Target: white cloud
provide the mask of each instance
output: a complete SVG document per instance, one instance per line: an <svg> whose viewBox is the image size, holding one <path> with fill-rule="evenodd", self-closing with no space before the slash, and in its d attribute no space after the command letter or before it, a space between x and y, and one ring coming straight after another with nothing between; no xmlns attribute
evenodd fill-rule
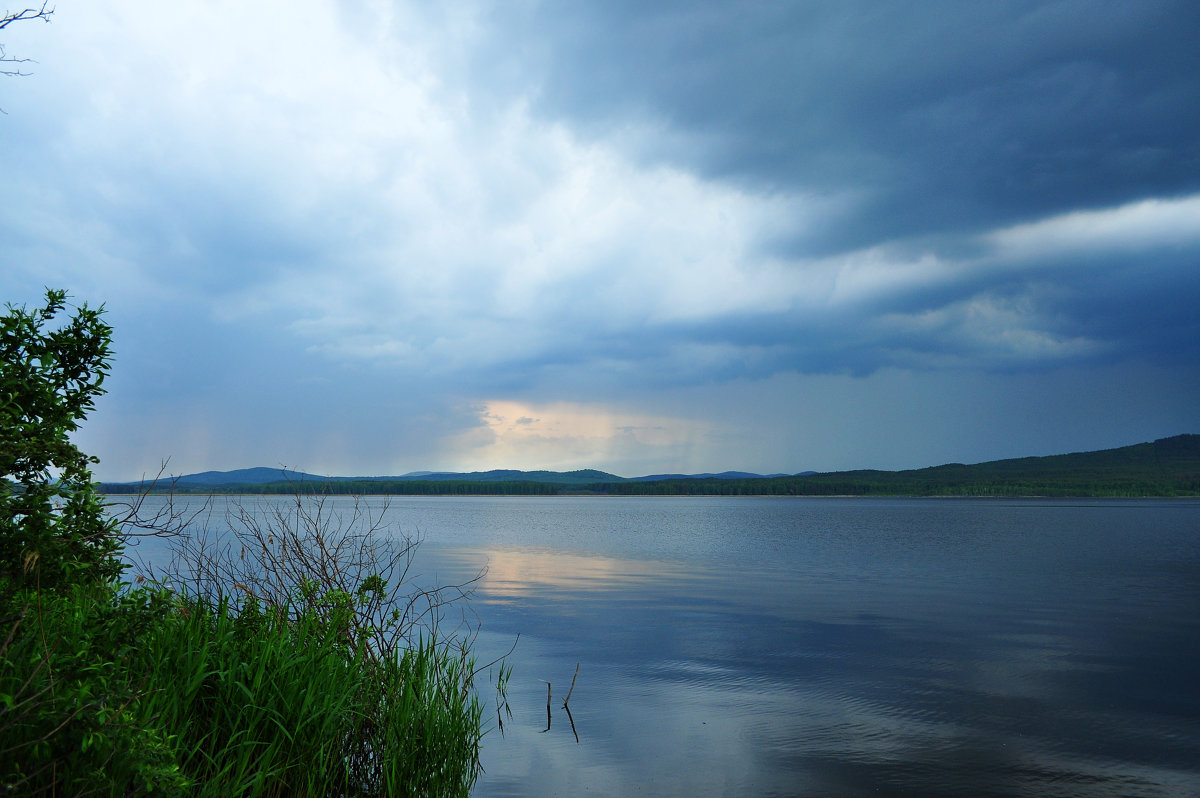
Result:
<svg viewBox="0 0 1200 798"><path fill-rule="evenodd" d="M704 184L684 174L664 169L641 172L612 152L578 144L562 129L537 127L516 110L499 121L499 142L521 142L510 151L426 151L425 160L445 159L447 173L460 172L457 184L422 173L397 175L400 184L364 210L382 232L369 242L346 241L348 252L334 254L342 277L333 281L319 276L326 264L285 272L265 285L248 286L236 300L245 312L278 311L295 319L296 330L321 329L323 347L352 357L387 351L386 341L413 358L408 365L429 366L464 360L487 364L545 354L578 334L630 334L644 325L684 322L743 312L767 312L787 308L797 279L779 264L759 262L753 252L757 239L781 212L777 204ZM515 192L509 177L515 170L523 184ZM417 208L408 198L414 193L426 198ZM463 171L460 162L469 161L475 168ZM506 202L494 208L496 195Z"/></svg>
<svg viewBox="0 0 1200 798"><path fill-rule="evenodd" d="M65 41L55 57L69 61L79 105L65 115L59 196L91 197L85 209L34 201L34 216L75 219L78 236L51 235L87 252L91 280L144 295L186 295L205 304L217 324L262 323L288 331L313 352L434 376L521 364L638 357L635 341L665 328L720 324L729 319L792 318L819 332L825 321L900 332L904 324L873 325L873 315L954 314L952 306L978 308L942 328L1000 340L1009 356L1082 353L1087 343L1060 338L1030 322L1032 314L981 312L986 303L963 285L984 273L1001 274L1032 254L1065 247L1145 246L1197 237L1200 199L1150 201L1111 210L1073 214L984 235L989 254L966 258L883 245L817 260L789 261L766 254L765 244L781 232L809 229L845 199L815 200L795 195L756 195L670 167L638 164L605 140L582 140L566 126L530 115L524 86L505 96L477 97L459 61L484 32L469 9L431 20L401 4L368 4L350 12L331 2L309 0L299 5L120 4L63 11ZM674 344L669 349L699 371L753 361L758 348L789 343L767 337L751 345L717 340ZM904 310L909 296L950 287L938 307ZM584 353L596 341L620 341L626 353L610 350ZM621 130L620 148L638 137L636 127ZM907 327L930 329L916 318Z"/></svg>
<svg viewBox="0 0 1200 798"><path fill-rule="evenodd" d="M783 312L808 288L792 266L761 255L762 240L819 212L818 204L797 198L756 196L667 167L642 167L605 143L580 141L567 127L531 117L521 86L508 97L477 97L463 79L457 55L481 33L469 11L430 21L400 4L369 4L350 14L333 2L153 4L130 2L58 8L58 51L46 54L71 101L59 106L56 196L69 198L48 209L27 183L24 197L48 220L43 238L57 240L63 282L86 280L112 290L205 303L219 325L255 319L292 332L318 353L444 372L521 360L557 359L581 337L633 336L648 326L690 323L737 314Z"/></svg>
<svg viewBox="0 0 1200 798"><path fill-rule="evenodd" d="M1002 257L1034 257L1074 252L1105 252L1153 249L1200 243L1200 194L1170 199L1152 198L1112 208L1074 212L996 231L985 236L984 240L994 246Z"/></svg>
<svg viewBox="0 0 1200 798"><path fill-rule="evenodd" d="M828 259L816 265L816 270L827 273L828 303L833 307L855 306L873 302L919 287L927 288L936 284L960 278L963 264L946 261L931 252L919 252L914 255L905 255L895 252L893 248L879 246Z"/></svg>
<svg viewBox="0 0 1200 798"><path fill-rule="evenodd" d="M1033 285L1020 297L1012 298L988 294L976 295L931 309L907 314L895 313L882 315L877 321L884 340L921 342L924 348L907 355L897 351L897 363L911 358L911 365L942 368L985 365L994 367L1058 361L1065 362L1098 354L1104 350L1104 343L1079 335L1065 335L1055 330L1057 320L1047 317L1041 306L1044 287Z"/></svg>

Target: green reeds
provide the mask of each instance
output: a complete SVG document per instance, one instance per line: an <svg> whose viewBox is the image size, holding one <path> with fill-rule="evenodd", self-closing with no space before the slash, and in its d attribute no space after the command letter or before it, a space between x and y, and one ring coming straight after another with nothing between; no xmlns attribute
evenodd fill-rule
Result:
<svg viewBox="0 0 1200 798"><path fill-rule="evenodd" d="M311 609L295 613L284 607L263 608L249 599L239 606L151 590L119 590L96 584L57 594L10 595L0 618L0 793L27 795L364 796L407 795L466 796L478 775L483 708L473 688L474 663L466 647L428 637L403 652L387 654L352 639L343 626Z"/></svg>
<svg viewBox="0 0 1200 798"><path fill-rule="evenodd" d="M405 540L396 548L376 539L377 517L362 528L358 511L342 526L317 503L297 503L292 516L272 515L264 527L247 514L236 558L230 548L182 548L181 571L139 586L86 579L48 591L13 582L0 572L0 794L76 796L465 796L478 777L484 708L474 689L475 666L468 637L440 635L442 609L465 597L470 584L431 589L403 588L415 543ZM25 567L36 575L37 556ZM388 590L388 577L401 589Z"/></svg>
<svg viewBox="0 0 1200 798"><path fill-rule="evenodd" d="M0 794L26 796L183 795L188 781L176 763L174 743L166 729L143 722L137 710L144 680L129 668L131 656L148 629L159 623L166 603L162 594L149 591L118 592L111 584L78 584L56 591L21 590L9 592L0 577Z"/></svg>
<svg viewBox="0 0 1200 798"><path fill-rule="evenodd" d="M83 304L64 320L67 292L48 289L43 308L8 307L0 315L0 794L27 796L284 796L465 795L477 776L482 709L472 690L473 667L468 642L438 636L442 610L466 596L471 582L422 590L406 584L416 542L383 529L386 509L298 494L292 503L240 509L230 518L232 536L208 529L209 514L169 508L143 517L141 496L113 518L100 503L86 457L68 439L93 406L109 371L111 328ZM143 588L121 582L125 537L147 533L176 540L178 566Z"/></svg>
<svg viewBox="0 0 1200 798"><path fill-rule="evenodd" d="M236 608L227 600L179 599L169 622L159 625L139 652L146 688L137 710L147 723L174 731L181 769L193 781L195 795L317 796L338 795L466 795L477 776L482 707L472 688L473 663L464 648L456 650L431 639L401 653L386 656L356 641L313 611L290 612L288 607L262 608L252 600Z"/></svg>

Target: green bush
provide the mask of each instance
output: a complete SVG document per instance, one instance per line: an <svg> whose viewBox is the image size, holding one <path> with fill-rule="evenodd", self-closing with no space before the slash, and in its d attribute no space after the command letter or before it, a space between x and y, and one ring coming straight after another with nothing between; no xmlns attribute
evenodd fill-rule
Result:
<svg viewBox="0 0 1200 798"><path fill-rule="evenodd" d="M444 592L418 591L406 599L388 591L382 572L402 578L412 558L412 542L381 560L388 547L376 543L377 518L363 530L330 526L320 503L310 515L298 504L295 529L280 515L271 527L242 529L252 542L263 532L262 559L245 575L240 602L226 596L233 583L195 581L205 589L187 594L187 582L136 587L117 581L123 570L119 525L107 517L89 473L90 462L68 439L93 405L108 369L111 329L86 304L56 327L67 302L63 291L48 291L44 308L9 308L0 319L0 794L59 796L102 795L294 796L466 795L478 775L482 709L473 691L473 663L466 643L411 634L436 628ZM201 571L215 561L200 546L190 564ZM294 549L284 557L275 549L276 534Z"/></svg>
<svg viewBox="0 0 1200 798"><path fill-rule="evenodd" d="M111 328L101 320L103 311L80 306L71 318L61 321L67 299L64 291L47 291L45 307L32 310L8 306L8 313L0 317L0 575L10 588L36 581L39 588L50 589L86 579L110 580L120 575L119 540L92 483L89 467L96 460L81 453L69 439L103 391L102 384L109 370Z"/></svg>
<svg viewBox="0 0 1200 798"><path fill-rule="evenodd" d="M180 795L187 782L177 764L173 741L160 726L146 723L138 705L147 688L131 664L145 634L162 622L163 596L145 590L120 592L111 585L89 583L53 591L26 590L11 594L4 608L0 636L0 792L21 795Z"/></svg>

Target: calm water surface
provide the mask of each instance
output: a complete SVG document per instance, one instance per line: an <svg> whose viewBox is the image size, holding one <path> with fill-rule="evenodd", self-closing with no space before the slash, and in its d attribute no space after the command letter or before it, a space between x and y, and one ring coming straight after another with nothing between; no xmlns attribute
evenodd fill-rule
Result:
<svg viewBox="0 0 1200 798"><path fill-rule="evenodd" d="M1200 502L699 498L403 498L392 498L388 512L401 533L423 537L416 568L424 581L452 582L486 566L472 605L481 631L475 647L481 662L507 652L519 632L506 713L489 708L493 730L484 740L482 776L473 795L889 795L1200 796ZM561 707L577 664L580 670L567 714ZM547 718L546 680L555 696Z"/></svg>

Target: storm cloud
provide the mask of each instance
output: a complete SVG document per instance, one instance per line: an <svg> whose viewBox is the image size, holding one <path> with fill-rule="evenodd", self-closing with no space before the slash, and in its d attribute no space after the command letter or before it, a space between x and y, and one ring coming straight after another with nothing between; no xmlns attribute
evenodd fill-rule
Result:
<svg viewBox="0 0 1200 798"><path fill-rule="evenodd" d="M79 301L106 302L118 341L113 386L84 434L109 478L135 477L170 456L174 472L280 463L324 473L396 473L421 468L596 467L620 473L912 466L1121 445L1199 428L1200 270L1200 13L1191 3L464 3L435 8L399 2L143 3L59 3L52 24L8 28L5 47L38 60L33 75L0 83L0 168L7 191L0 213L0 287L7 302L35 302L42 285L67 287Z"/></svg>

